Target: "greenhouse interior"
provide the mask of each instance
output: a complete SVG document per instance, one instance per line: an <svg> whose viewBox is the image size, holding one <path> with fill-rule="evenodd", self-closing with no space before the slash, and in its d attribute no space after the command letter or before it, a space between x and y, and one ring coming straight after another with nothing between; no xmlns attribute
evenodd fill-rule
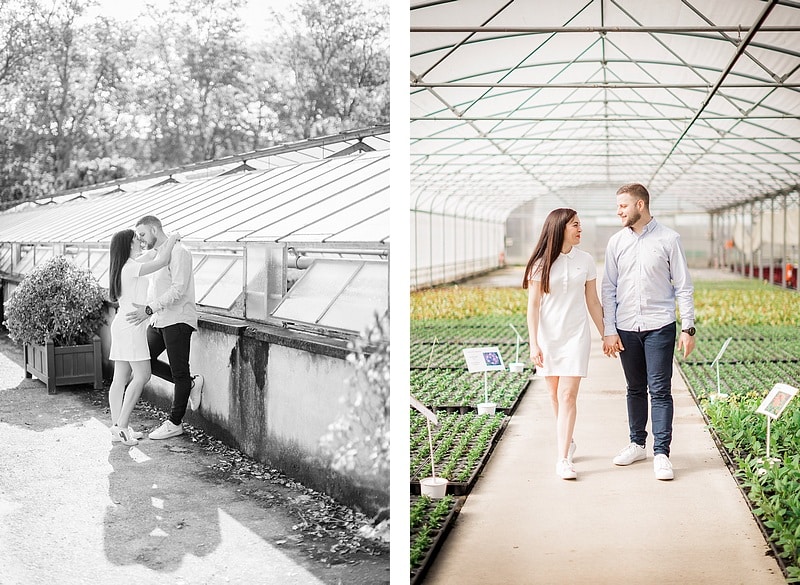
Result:
<svg viewBox="0 0 800 585"><path fill-rule="evenodd" d="M779 582L797 582L800 522L784 520L798 511L782 482L800 489L797 444L800 417L793 402L776 424L783 425L780 470L759 468L755 462L769 436L763 416L753 411L776 383L800 385L798 266L800 259L800 3L787 1L721 0L600 0L549 2L494 0L410 1L410 185L411 394L439 418L431 437L423 414L411 409L411 583L471 583L503 574L506 582L528 582L516 565L535 572L543 582L578 582L605 574L605 582L723 582L673 557L676 581L658 573L626 574L602 564L603 543L538 539L514 542L497 523L502 534L470 549L467 533L490 533L494 525L481 511L500 512L497 494L517 501L518 516L504 521L548 525L562 501L548 491L498 492L490 474L503 466L503 449L520 433L526 405L547 391L531 373L522 274L550 210L565 207L577 210L582 229L581 248L593 255L600 283L608 239L621 229L615 194L620 186L637 182L648 188L653 218L678 232L695 284L697 348L686 360L676 352L676 369L692 397L691 408L710 429L729 482L737 486L748 521L759 528ZM467 371L462 350L479 345L498 347L507 367L487 383ZM445 500L420 498L421 479L435 471L450 479ZM519 503L553 496L543 518L526 518ZM496 402L499 420L475 415L477 403ZM484 445L478 454L455 447L471 440ZM526 375L511 374L509 362L526 362ZM546 572L558 565L573 571L572 578ZM492 553L503 559L501 570L486 563ZM625 385L613 391L624 408ZM593 414L579 409L578 427ZM551 550L559 543L574 556ZM706 555L726 554L703 545ZM502 430L515 428L508 442ZM732 395L724 404L711 398ZM569 513L560 523L573 525ZM515 461L517 470L531 462Z"/></svg>
<svg viewBox="0 0 800 585"><path fill-rule="evenodd" d="M348 344L388 316L389 206L389 126L383 125L293 143L61 193L51 198L27 203L0 214L0 272L3 299L8 299L20 281L35 268L58 254L91 271L102 286L108 288L109 243L114 232L133 227L142 215L157 215L167 232L178 232L192 255L200 331L192 338L190 364L206 378L201 410L187 414L187 422L222 436L247 455L272 464L307 485L371 513L388 504L388 478L378 476L364 462L350 474L336 474L319 440L352 408ZM170 405L172 386L154 375L143 396L160 407ZM109 328L101 330L106 379L111 376Z"/></svg>

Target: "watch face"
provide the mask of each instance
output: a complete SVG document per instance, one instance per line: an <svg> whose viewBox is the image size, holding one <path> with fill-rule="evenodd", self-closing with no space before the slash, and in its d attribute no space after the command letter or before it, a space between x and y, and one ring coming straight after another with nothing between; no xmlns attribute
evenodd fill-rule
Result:
<svg viewBox="0 0 800 585"><path fill-rule="evenodd" d="M684 330L684 332L688 333L690 336L694 336L696 332L696 330L694 327L690 327L690 328Z"/></svg>

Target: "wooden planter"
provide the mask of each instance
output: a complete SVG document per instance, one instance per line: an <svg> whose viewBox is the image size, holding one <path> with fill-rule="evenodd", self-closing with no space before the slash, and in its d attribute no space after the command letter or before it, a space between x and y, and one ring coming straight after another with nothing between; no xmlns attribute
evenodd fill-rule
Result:
<svg viewBox="0 0 800 585"><path fill-rule="evenodd" d="M55 394L57 386L92 383L95 390L102 389L102 365L101 342L99 336L95 335L91 344L61 347L55 346L51 340L44 345L24 344L24 366L26 378L36 377L47 385L48 394Z"/></svg>

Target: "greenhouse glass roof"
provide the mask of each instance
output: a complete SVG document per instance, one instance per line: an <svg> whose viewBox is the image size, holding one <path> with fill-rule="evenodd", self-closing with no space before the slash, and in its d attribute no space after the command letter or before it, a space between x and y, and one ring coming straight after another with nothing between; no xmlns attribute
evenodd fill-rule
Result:
<svg viewBox="0 0 800 585"><path fill-rule="evenodd" d="M411 47L411 176L413 209L503 219L520 204L550 195L568 202L570 192L583 192L581 214L608 213L608 204L601 201L624 183L641 182L647 186L659 209L674 212L714 211L742 202L795 190L800 182L800 3L791 1L719 0L411 0Z"/></svg>
<svg viewBox="0 0 800 585"><path fill-rule="evenodd" d="M148 214L159 217L167 230L180 232L186 241L214 242L337 243L389 243L389 152L377 150L261 170L225 174L210 179L165 183L130 192L121 189L88 191L81 197L56 204L0 214L0 242L108 242L115 232L134 225L141 216Z"/></svg>

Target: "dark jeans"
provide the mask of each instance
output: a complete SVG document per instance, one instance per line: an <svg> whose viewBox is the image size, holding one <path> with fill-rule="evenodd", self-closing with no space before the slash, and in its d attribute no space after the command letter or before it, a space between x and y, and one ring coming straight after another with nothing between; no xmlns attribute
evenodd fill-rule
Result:
<svg viewBox="0 0 800 585"><path fill-rule="evenodd" d="M151 359L151 368L153 374L174 384L174 393L169 420L176 425L180 424L186 411L192 383L189 364L190 342L194 328L184 323L180 323L161 328L148 327L147 336ZM165 349L169 360L169 364L157 359Z"/></svg>
<svg viewBox="0 0 800 585"><path fill-rule="evenodd" d="M660 329L640 332L618 331L624 350L619 353L627 383L627 407L631 442L645 446L647 434L645 428L648 421L648 388L649 388L654 444L654 454L664 454L669 456L672 437L672 427L674 410L671 392L671 384L674 346L676 337L676 324L672 323Z"/></svg>

